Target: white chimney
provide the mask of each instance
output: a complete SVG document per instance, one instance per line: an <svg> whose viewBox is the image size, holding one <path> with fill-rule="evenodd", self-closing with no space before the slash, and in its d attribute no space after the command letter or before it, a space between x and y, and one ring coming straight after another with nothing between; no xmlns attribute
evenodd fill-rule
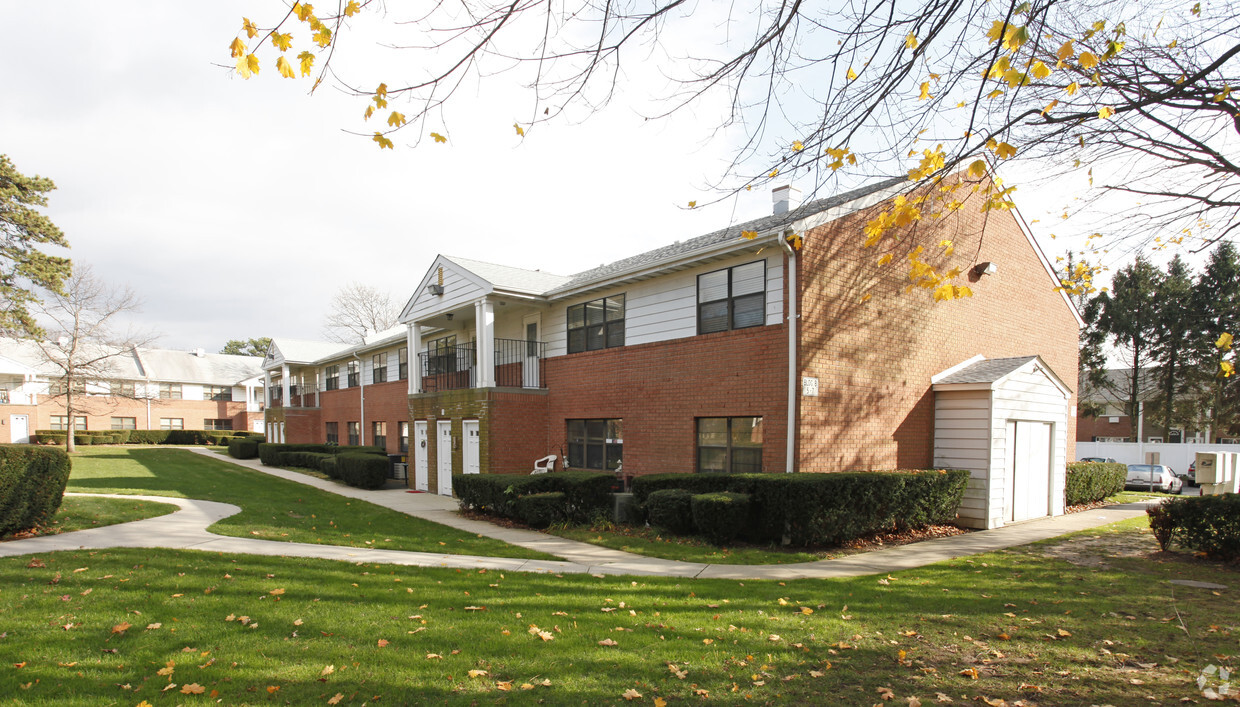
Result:
<svg viewBox="0 0 1240 707"><path fill-rule="evenodd" d="M773 208L774 215L779 215L784 214L797 208L801 205L801 190L789 185L776 187L772 190Z"/></svg>

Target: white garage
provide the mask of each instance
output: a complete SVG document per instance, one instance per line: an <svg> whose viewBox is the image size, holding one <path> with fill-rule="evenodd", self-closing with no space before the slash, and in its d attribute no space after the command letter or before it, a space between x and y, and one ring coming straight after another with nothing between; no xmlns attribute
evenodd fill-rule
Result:
<svg viewBox="0 0 1240 707"><path fill-rule="evenodd" d="M1068 422L1071 409L1071 391L1039 356L987 359L977 356L932 377L935 400L934 465L938 468L958 468L972 472L959 513L961 525L978 528L993 528L1014 522L1064 513L1064 501Z"/></svg>

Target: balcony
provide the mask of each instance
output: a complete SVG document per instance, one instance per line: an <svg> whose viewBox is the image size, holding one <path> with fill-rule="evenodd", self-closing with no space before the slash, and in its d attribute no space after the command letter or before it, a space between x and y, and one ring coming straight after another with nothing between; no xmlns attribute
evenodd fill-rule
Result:
<svg viewBox="0 0 1240 707"><path fill-rule="evenodd" d="M479 387L480 378L475 344L440 347L432 351L418 353L418 366L421 373L421 392L431 393ZM499 387L537 389L546 388L544 369L545 344L541 342L509 339L496 339L494 357L494 386Z"/></svg>

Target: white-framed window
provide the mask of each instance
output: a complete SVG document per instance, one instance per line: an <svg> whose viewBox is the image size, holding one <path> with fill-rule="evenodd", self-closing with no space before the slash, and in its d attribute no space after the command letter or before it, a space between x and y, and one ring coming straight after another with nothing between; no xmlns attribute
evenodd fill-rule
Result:
<svg viewBox="0 0 1240 707"><path fill-rule="evenodd" d="M111 430L136 430L136 418L132 417L111 417Z"/></svg>
<svg viewBox="0 0 1240 707"><path fill-rule="evenodd" d="M181 384L167 383L161 383L159 386L159 398L164 399L171 399L178 400L182 399L182 388Z"/></svg>
<svg viewBox="0 0 1240 707"><path fill-rule="evenodd" d="M388 354L386 352L373 355L372 360L372 381L375 383L382 383L387 381L387 364Z"/></svg>
<svg viewBox="0 0 1240 707"><path fill-rule="evenodd" d="M765 316L766 260L761 260L699 275L697 281L698 321L698 334L705 334L764 325Z"/></svg>
<svg viewBox="0 0 1240 707"><path fill-rule="evenodd" d="M60 415L54 415L50 417L50 429L54 431L68 431L69 420L68 416ZM87 418L84 416L76 416L74 427L75 431L87 431Z"/></svg>
<svg viewBox="0 0 1240 707"><path fill-rule="evenodd" d="M626 296L622 293L567 307L567 337L568 353L576 353L625 346L625 318Z"/></svg>
<svg viewBox="0 0 1240 707"><path fill-rule="evenodd" d="M229 431L233 430L233 423L232 419L225 418L223 419L204 419L203 424L203 430L220 431Z"/></svg>
<svg viewBox="0 0 1240 707"><path fill-rule="evenodd" d="M160 430L184 430L184 425L183 418L160 418Z"/></svg>

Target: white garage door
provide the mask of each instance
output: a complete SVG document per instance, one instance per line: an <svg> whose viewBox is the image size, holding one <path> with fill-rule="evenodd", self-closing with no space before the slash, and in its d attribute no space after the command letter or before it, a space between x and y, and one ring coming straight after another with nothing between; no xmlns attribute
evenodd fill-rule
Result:
<svg viewBox="0 0 1240 707"><path fill-rule="evenodd" d="M1007 505L1006 520L1017 521L1048 516L1050 512L1050 475L1052 424L1043 422L1007 421L1008 445L1007 481L1008 491L1005 495Z"/></svg>

